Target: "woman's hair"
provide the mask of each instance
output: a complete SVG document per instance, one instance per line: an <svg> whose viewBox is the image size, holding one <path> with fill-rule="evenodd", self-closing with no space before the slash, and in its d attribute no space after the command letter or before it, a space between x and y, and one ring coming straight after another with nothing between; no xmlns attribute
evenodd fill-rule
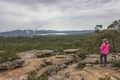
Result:
<svg viewBox="0 0 120 80"><path fill-rule="evenodd" d="M104 42L108 41L108 39L104 38L103 41Z"/></svg>

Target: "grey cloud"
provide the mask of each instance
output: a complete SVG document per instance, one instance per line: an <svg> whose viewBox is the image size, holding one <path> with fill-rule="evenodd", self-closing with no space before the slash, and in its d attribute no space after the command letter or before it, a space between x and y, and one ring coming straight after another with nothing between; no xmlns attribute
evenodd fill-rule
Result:
<svg viewBox="0 0 120 80"><path fill-rule="evenodd" d="M52 4L57 3L60 1L58 0L0 0L3 1L15 3L17 3L29 5L33 5L43 3L45 4L48 3L50 4L51 2Z"/></svg>
<svg viewBox="0 0 120 80"><path fill-rule="evenodd" d="M43 25L45 29L55 29L61 30L74 29L94 29L94 26L97 24L102 24L106 26L110 23L115 19L119 19L120 17L120 10L119 6L120 4L120 0L0 0L0 30L3 31L18 29L35 29L39 28ZM72 27L70 26L74 26L74 28ZM60 26L62 27L57 27Z"/></svg>

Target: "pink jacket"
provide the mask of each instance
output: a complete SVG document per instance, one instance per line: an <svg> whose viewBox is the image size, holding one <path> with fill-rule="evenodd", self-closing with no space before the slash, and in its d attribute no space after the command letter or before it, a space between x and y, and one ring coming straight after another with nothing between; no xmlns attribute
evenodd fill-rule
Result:
<svg viewBox="0 0 120 80"><path fill-rule="evenodd" d="M103 42L100 48L101 53L104 54L108 54L110 49L110 48L109 44L108 44L104 42Z"/></svg>

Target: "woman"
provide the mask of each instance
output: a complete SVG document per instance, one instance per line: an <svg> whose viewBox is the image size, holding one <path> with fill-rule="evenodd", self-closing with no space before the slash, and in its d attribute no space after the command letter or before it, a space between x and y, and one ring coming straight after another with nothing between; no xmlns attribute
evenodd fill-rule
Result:
<svg viewBox="0 0 120 80"><path fill-rule="evenodd" d="M100 59L101 67L108 65L107 64L107 56L110 50L110 46L107 39L103 39L103 42L100 47L100 51L101 51L100 55Z"/></svg>

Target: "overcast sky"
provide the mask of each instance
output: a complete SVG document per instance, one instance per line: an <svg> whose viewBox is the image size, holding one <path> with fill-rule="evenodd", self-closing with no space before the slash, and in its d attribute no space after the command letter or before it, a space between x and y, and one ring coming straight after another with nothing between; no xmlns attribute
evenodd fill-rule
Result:
<svg viewBox="0 0 120 80"><path fill-rule="evenodd" d="M36 29L55 30L85 30L94 29L94 28L96 24L100 24L104 25L104 28L115 20L116 20L120 19L120 0L0 0L0 32L13 30L20 29L24 30L25 29Z"/></svg>

